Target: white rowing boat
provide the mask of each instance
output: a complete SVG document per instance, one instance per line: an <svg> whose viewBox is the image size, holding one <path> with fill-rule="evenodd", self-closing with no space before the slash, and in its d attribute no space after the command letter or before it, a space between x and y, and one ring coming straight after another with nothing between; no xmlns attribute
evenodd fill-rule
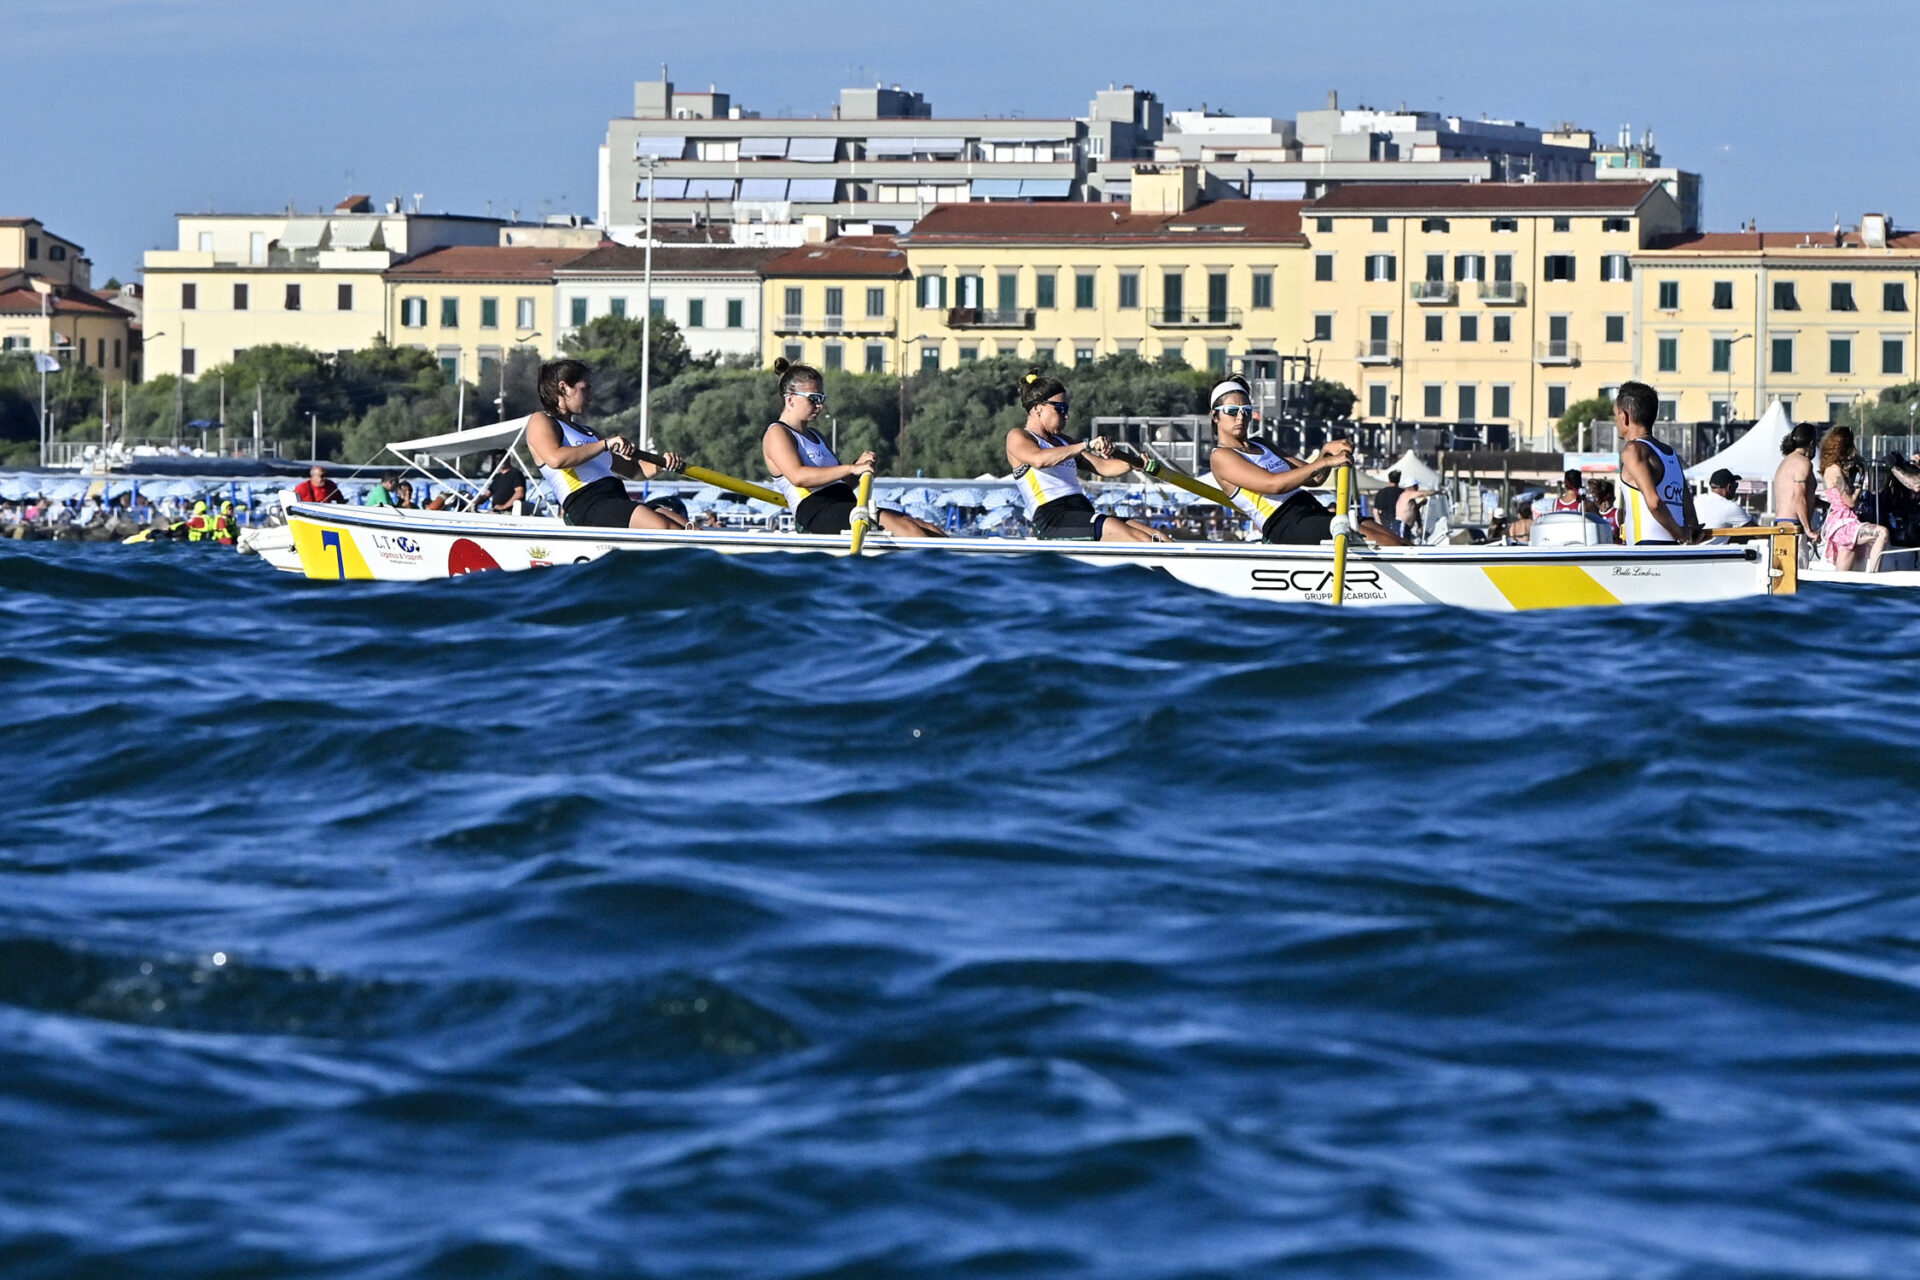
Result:
<svg viewBox="0 0 1920 1280"><path fill-rule="evenodd" d="M1793 591L1793 536L1783 533L1773 540L1728 545L1654 548L1450 546L1352 550L1347 554L1345 604L1370 606L1440 604L1494 611L1591 605L1713 601ZM705 550L727 554L788 553L849 554L850 537L753 531L699 530L658 531L574 527L552 517L498 516L293 502L286 505L294 550L306 577L333 580L425 581L485 570L522 570L591 561L613 553ZM866 555L983 556L1060 555L1082 563L1156 570L1193 586L1240 598L1330 602L1335 552L1333 546L1283 547L1233 542L1097 543L1000 538L894 539L873 535L866 541Z"/></svg>

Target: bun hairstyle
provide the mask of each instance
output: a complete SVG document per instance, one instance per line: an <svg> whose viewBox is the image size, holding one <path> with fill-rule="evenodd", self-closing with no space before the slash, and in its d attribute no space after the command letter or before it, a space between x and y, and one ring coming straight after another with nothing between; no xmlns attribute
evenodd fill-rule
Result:
<svg viewBox="0 0 1920 1280"><path fill-rule="evenodd" d="M1019 391L1019 402L1022 408L1030 411L1055 396L1067 394L1065 386L1040 367L1032 367L1022 376Z"/></svg>
<svg viewBox="0 0 1920 1280"><path fill-rule="evenodd" d="M559 392L562 383L574 385L590 377L590 368L578 359L564 358L545 362L540 367L537 378L537 393L542 408L548 415L556 418L560 417Z"/></svg>
<svg viewBox="0 0 1920 1280"><path fill-rule="evenodd" d="M811 382L818 387L824 387L824 379L818 370L809 365L792 362L783 357L775 358L772 368L778 379L779 393L783 396L792 393L797 385Z"/></svg>
<svg viewBox="0 0 1920 1280"><path fill-rule="evenodd" d="M1799 449L1811 450L1817 435L1810 423L1796 423L1782 440L1780 448L1783 455L1787 455Z"/></svg>

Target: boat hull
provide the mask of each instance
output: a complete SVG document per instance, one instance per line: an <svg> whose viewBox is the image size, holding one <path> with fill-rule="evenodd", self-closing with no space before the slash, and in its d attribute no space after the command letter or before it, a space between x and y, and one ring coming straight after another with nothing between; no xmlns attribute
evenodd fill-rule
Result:
<svg viewBox="0 0 1920 1280"><path fill-rule="evenodd" d="M1770 593L1773 581L1765 550L1750 546L1641 549L1585 547L1449 547L1353 550L1348 556L1345 604L1364 606L1439 604L1495 611L1576 606L1722 600ZM494 569L513 571L589 562L613 553L700 549L724 554L803 553L847 556L849 538L766 532L583 529L549 518L499 517L296 503L288 505L290 533L302 571L310 578L334 580L426 581ZM1239 598L1320 603L1331 601L1332 547L1285 547L1232 543L1114 544L983 538L908 540L870 538L866 555L1064 556L1087 564L1144 568L1204 589Z"/></svg>

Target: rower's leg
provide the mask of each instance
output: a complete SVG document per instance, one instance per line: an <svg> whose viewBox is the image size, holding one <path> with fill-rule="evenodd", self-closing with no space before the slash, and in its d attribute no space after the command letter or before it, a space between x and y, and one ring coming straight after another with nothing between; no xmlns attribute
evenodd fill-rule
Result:
<svg viewBox="0 0 1920 1280"><path fill-rule="evenodd" d="M945 535L931 526L910 516L889 510L881 510L876 513L877 522L891 536L906 538L936 537Z"/></svg>
<svg viewBox="0 0 1920 1280"><path fill-rule="evenodd" d="M628 527L632 529L673 530L686 528L686 521L675 513L670 511L662 511L653 507L642 505L636 508L630 518Z"/></svg>
<svg viewBox="0 0 1920 1280"><path fill-rule="evenodd" d="M1367 541L1376 546L1406 546L1406 541L1390 531L1377 521L1370 519L1360 521L1359 528L1360 532Z"/></svg>

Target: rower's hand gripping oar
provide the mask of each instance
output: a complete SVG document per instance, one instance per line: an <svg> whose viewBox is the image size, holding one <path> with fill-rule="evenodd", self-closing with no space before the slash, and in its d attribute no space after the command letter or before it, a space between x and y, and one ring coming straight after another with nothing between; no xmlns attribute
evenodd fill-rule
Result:
<svg viewBox="0 0 1920 1280"><path fill-rule="evenodd" d="M849 555L857 557L861 554L865 536L873 519L872 509L870 504L873 473L869 470L860 476L857 491L857 499L850 528L850 540Z"/></svg>
<svg viewBox="0 0 1920 1280"><path fill-rule="evenodd" d="M1154 457L1144 457L1127 446L1113 446L1112 454L1128 461L1144 474L1222 506L1231 507L1232 501L1222 490L1207 484Z"/></svg>
<svg viewBox="0 0 1920 1280"><path fill-rule="evenodd" d="M689 478L726 490L778 506L786 506L785 498L774 490L699 466L687 465L679 472ZM661 455L635 448L631 453L632 457L666 471L665 460Z"/></svg>

